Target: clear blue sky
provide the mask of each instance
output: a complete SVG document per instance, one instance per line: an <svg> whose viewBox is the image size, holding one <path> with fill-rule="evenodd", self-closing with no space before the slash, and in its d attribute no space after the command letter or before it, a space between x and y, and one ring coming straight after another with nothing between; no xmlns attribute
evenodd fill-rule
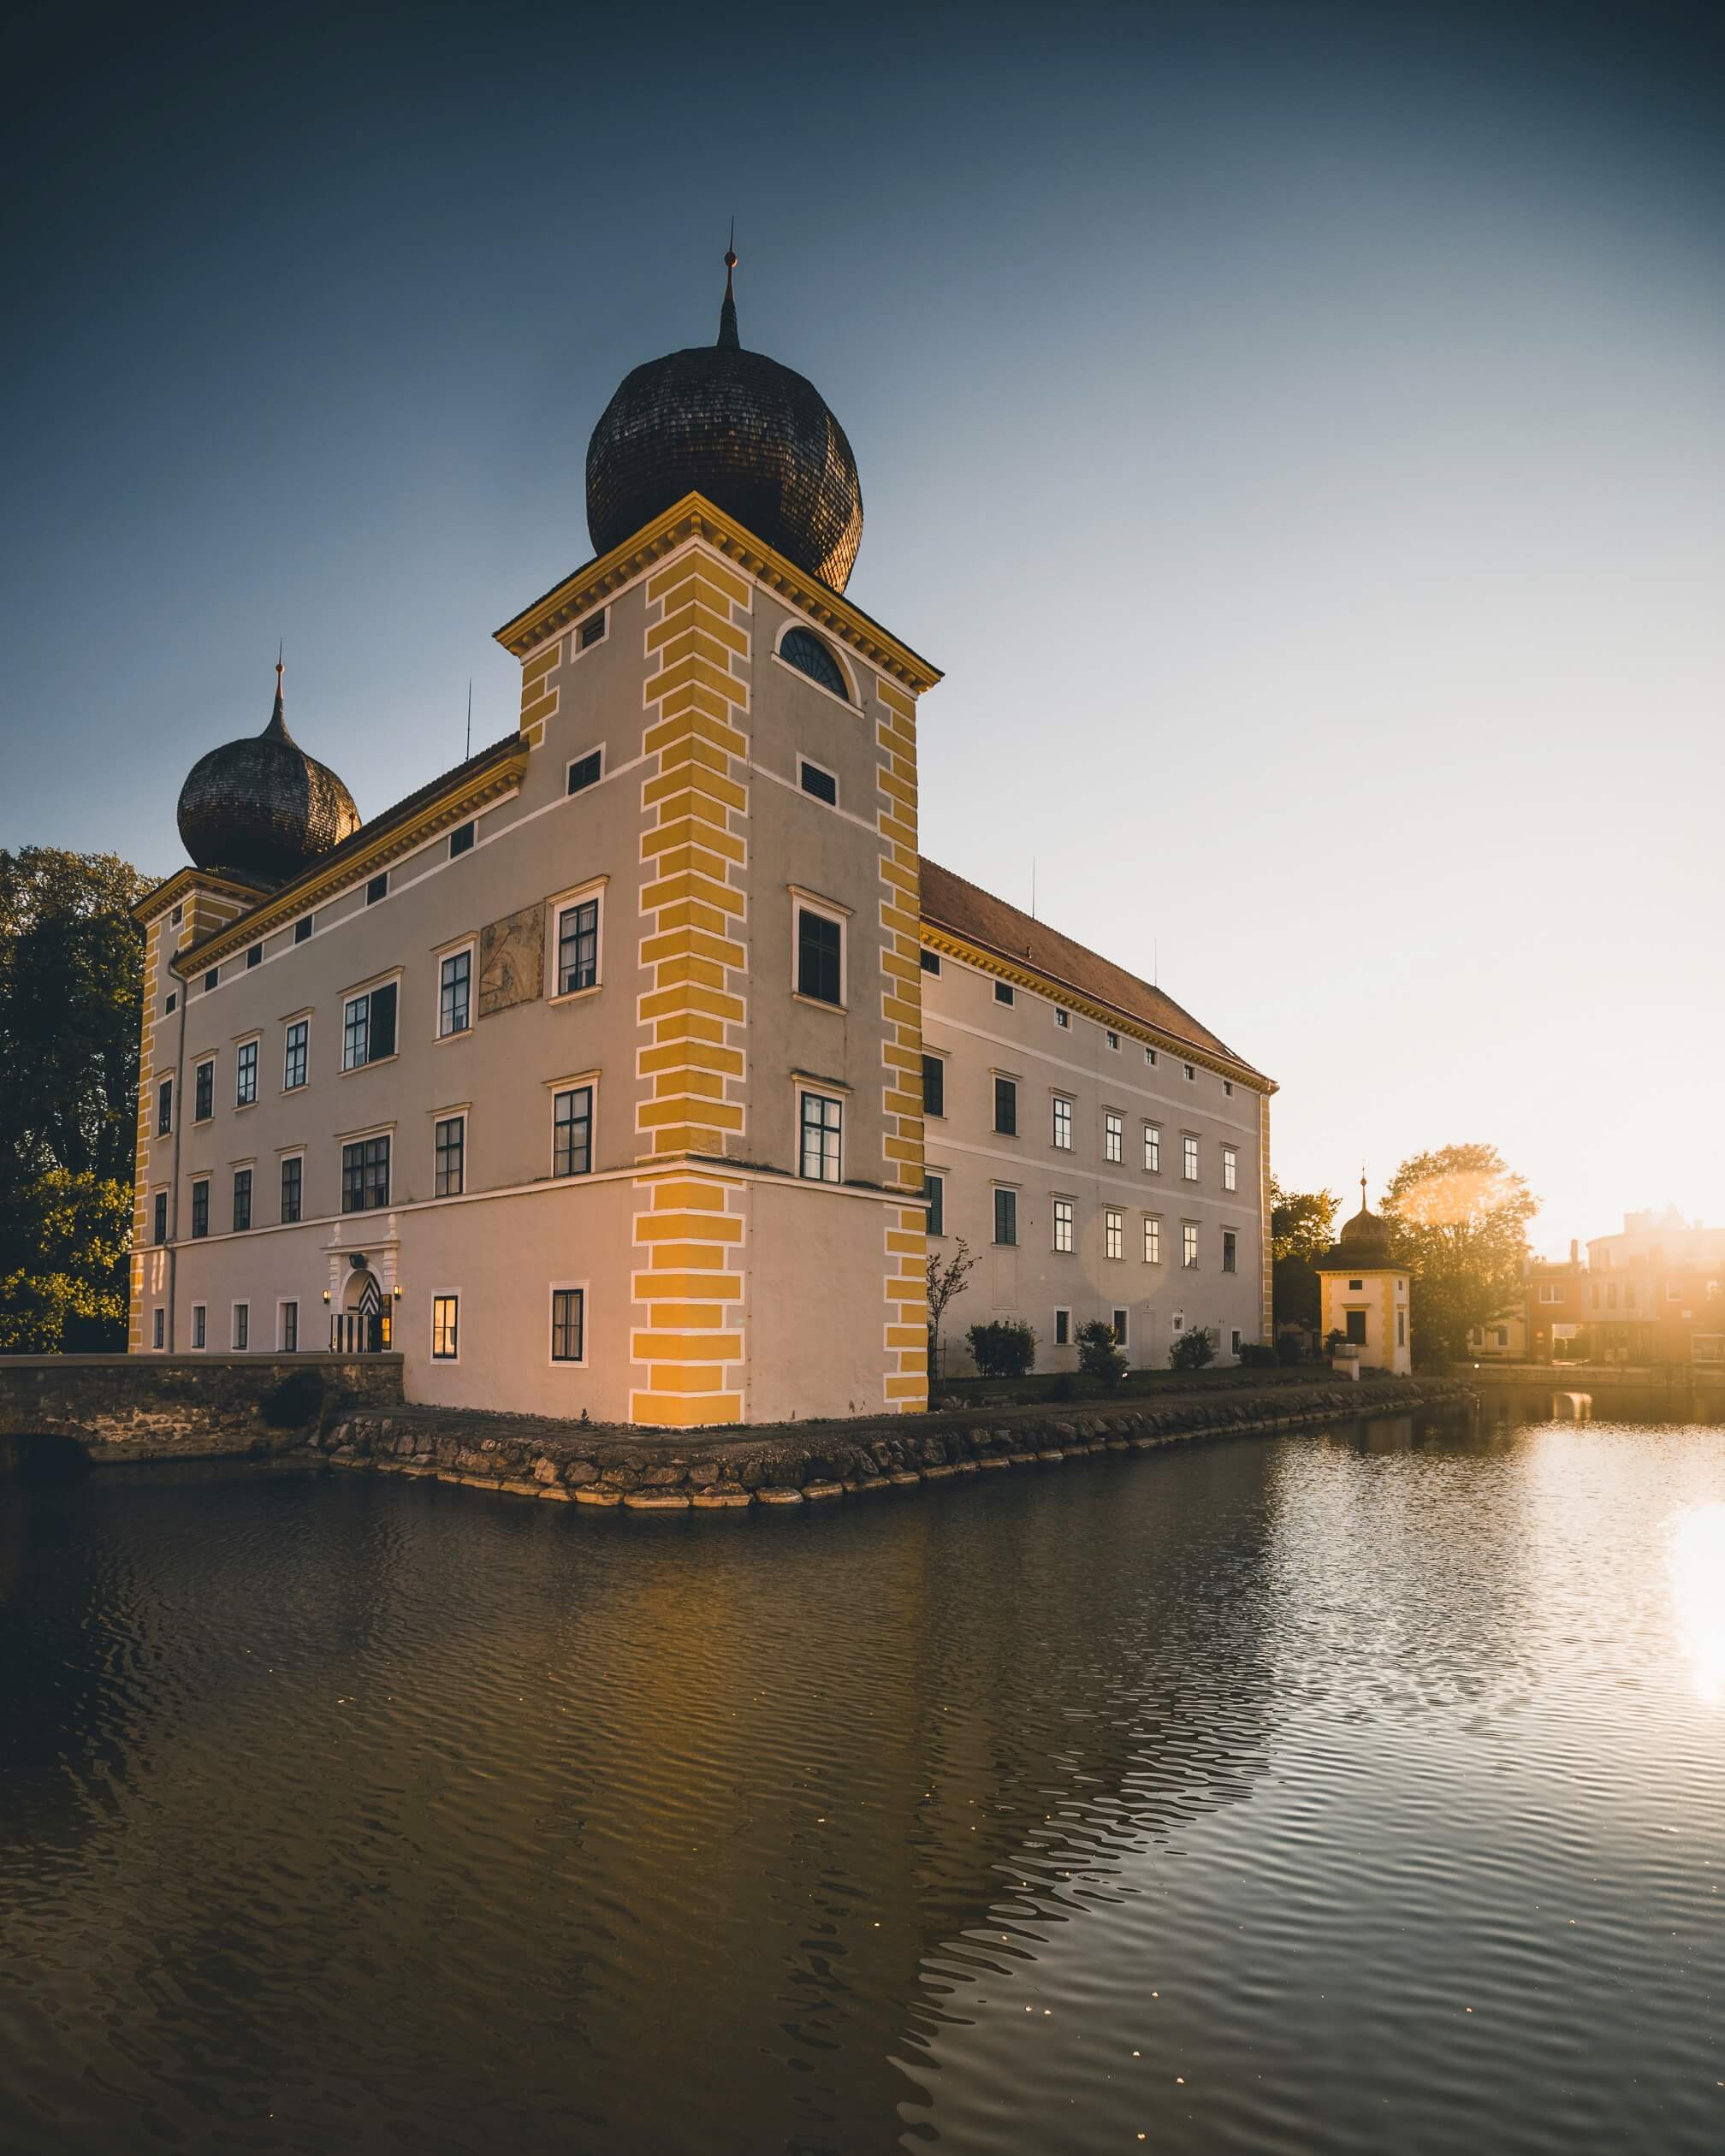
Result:
<svg viewBox="0 0 1725 2156"><path fill-rule="evenodd" d="M5 762L0 841L117 849L152 871L177 864L176 791L198 754L266 720L277 636L287 637L291 724L373 812L459 756L469 675L479 743L513 726L516 672L489 631L589 554L581 482L587 433L630 365L714 334L726 219L737 212L743 338L811 376L845 424L862 468L868 524L851 595L947 670L922 727L924 850L1023 903L1034 853L1043 915L1161 983L1279 1081L1275 1154L1285 1180L1337 1187L1453 1138L1495 1141L1547 1202L1535 1240L1549 1248L1665 1201L1725 1221L1720 813L1725 631L1725 57L1716 8L1229 6L601 11L512 7L37 13L0 58L31 95L9 115L3 209L10 350L0 379Z"/></svg>

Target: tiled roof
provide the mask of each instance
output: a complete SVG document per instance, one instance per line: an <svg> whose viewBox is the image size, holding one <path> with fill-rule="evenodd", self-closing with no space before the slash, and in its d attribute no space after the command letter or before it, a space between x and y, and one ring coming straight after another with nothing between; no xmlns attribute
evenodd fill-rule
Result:
<svg viewBox="0 0 1725 2156"><path fill-rule="evenodd" d="M923 857L920 862L922 918L928 922L1122 1015L1237 1067L1242 1073L1261 1079L1261 1075L1163 992L1034 918Z"/></svg>

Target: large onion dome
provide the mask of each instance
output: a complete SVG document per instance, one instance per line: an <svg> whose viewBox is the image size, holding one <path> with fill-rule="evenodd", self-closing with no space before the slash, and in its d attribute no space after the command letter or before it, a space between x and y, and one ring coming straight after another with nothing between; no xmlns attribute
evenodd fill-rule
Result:
<svg viewBox="0 0 1725 2156"><path fill-rule="evenodd" d="M842 592L856 560L862 530L862 505L855 459L843 429L810 382L778 362L740 346L731 275L738 258L726 251L727 281L716 345L678 351L634 369L621 383L592 433L585 467L590 536L597 553L607 554L691 491L699 492L800 567Z"/></svg>
<svg viewBox="0 0 1725 2156"><path fill-rule="evenodd" d="M299 749L285 726L282 666L278 661L275 703L269 723L260 735L235 740L209 752L194 765L181 790L176 818L182 842L196 867L234 871L248 879L275 884L285 881L355 831L361 821L353 799L340 777Z"/></svg>

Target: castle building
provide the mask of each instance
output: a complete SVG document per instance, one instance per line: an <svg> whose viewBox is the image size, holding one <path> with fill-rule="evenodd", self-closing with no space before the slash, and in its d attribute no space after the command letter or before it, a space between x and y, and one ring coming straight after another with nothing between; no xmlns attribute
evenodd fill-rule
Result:
<svg viewBox="0 0 1725 2156"><path fill-rule="evenodd" d="M729 274L717 341L637 367L598 421L586 459L591 559L497 631L522 671L519 728L372 818L288 734L281 668L269 726L201 759L182 791L178 822L191 862L141 902L145 980L130 1346L136 1353L401 1351L409 1398L667 1427L919 1409L927 1403L926 1257L963 1236L984 1259L948 1324L1017 1315L1036 1328L1042 1365L1071 1366L1077 1326L1110 1318L1136 1362L1161 1362L1181 1330L1206 1327L1225 1359L1269 1333L1268 1081L1155 988L919 856L918 705L939 672L844 595L863 528L860 483L845 432L810 382L741 343Z"/></svg>

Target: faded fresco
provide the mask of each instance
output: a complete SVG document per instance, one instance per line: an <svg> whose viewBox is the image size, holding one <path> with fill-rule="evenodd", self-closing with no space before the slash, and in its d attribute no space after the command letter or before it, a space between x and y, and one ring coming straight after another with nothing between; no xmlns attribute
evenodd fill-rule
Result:
<svg viewBox="0 0 1725 2156"><path fill-rule="evenodd" d="M545 909L542 901L484 927L481 931L477 1010L480 1019L512 1007L538 999L542 995Z"/></svg>

